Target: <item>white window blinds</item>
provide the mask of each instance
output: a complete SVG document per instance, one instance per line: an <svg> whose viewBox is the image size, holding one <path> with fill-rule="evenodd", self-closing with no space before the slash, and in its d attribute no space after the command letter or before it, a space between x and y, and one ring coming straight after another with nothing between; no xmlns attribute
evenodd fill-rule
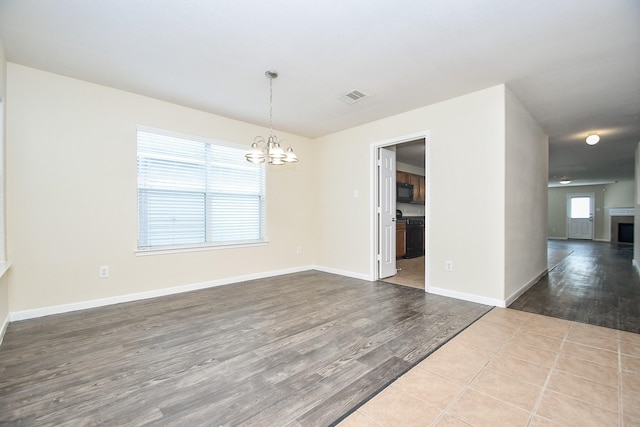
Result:
<svg viewBox="0 0 640 427"><path fill-rule="evenodd" d="M139 129L137 135L138 235L138 249L153 249L244 244L264 241L265 179L264 165L257 165L246 162L243 149L218 144L208 141L197 140Z"/></svg>

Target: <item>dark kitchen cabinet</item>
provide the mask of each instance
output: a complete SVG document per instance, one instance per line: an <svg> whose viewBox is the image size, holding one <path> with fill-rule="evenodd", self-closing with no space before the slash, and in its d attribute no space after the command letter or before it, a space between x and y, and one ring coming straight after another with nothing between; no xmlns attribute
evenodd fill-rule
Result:
<svg viewBox="0 0 640 427"><path fill-rule="evenodd" d="M406 254L406 223L402 222L398 222L396 225L396 259L403 258Z"/></svg>
<svg viewBox="0 0 640 427"><path fill-rule="evenodd" d="M426 191L425 186L425 177L417 175L410 174L410 182L413 186L413 203L424 204L425 202Z"/></svg>

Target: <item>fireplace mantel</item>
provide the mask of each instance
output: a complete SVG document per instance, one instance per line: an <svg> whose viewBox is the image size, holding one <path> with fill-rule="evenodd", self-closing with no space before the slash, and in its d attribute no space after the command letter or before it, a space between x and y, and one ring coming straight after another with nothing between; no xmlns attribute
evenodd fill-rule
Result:
<svg viewBox="0 0 640 427"><path fill-rule="evenodd" d="M635 208L633 207L616 207L614 208L610 208L609 211L610 216L629 216L633 217L635 214Z"/></svg>

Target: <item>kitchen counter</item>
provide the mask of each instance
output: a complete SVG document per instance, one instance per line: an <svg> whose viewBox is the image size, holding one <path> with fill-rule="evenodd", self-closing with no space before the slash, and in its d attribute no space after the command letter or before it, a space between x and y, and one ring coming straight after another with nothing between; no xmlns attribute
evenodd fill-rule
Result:
<svg viewBox="0 0 640 427"><path fill-rule="evenodd" d="M408 219L421 220L425 221L425 216L404 216L401 218L396 218L396 221L399 223L406 223Z"/></svg>

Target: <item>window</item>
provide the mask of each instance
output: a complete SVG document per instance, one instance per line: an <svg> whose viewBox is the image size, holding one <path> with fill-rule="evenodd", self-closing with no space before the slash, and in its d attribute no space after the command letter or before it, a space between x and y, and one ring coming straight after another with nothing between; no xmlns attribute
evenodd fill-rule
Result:
<svg viewBox="0 0 640 427"><path fill-rule="evenodd" d="M139 127L137 134L138 236L138 250L185 248L259 243L265 241L264 223L265 213L265 166L248 163L244 157L246 150L229 144Z"/></svg>
<svg viewBox="0 0 640 427"><path fill-rule="evenodd" d="M591 210L591 197L587 196L570 196L570 218L575 219L584 219L592 217Z"/></svg>

